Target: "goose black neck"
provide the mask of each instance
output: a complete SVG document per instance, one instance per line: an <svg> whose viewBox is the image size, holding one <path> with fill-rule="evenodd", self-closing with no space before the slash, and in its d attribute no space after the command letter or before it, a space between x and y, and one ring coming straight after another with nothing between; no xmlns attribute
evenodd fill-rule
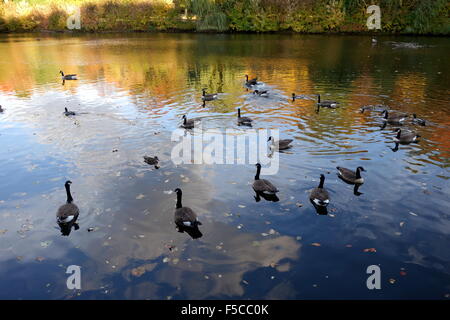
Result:
<svg viewBox="0 0 450 320"><path fill-rule="evenodd" d="M187 119L188 118L184 117L183 124L186 125Z"/></svg>
<svg viewBox="0 0 450 320"><path fill-rule="evenodd" d="M67 203L72 203L73 201L73 199L71 195L70 189L70 185L68 184L65 185L65 186L67 197Z"/></svg>
<svg viewBox="0 0 450 320"><path fill-rule="evenodd" d="M257 172L255 176L255 180L259 180L260 179L260 175L261 167L259 166L257 166Z"/></svg>
<svg viewBox="0 0 450 320"><path fill-rule="evenodd" d="M321 176L320 181L318 188L322 189L324 184L325 178L324 176Z"/></svg>
<svg viewBox="0 0 450 320"><path fill-rule="evenodd" d="M318 103L322 102L321 101L321 97L319 93L318 95Z"/></svg>
<svg viewBox="0 0 450 320"><path fill-rule="evenodd" d="M356 171L356 178L359 179L361 178L361 174L360 173L361 169L358 167Z"/></svg>
<svg viewBox="0 0 450 320"><path fill-rule="evenodd" d="M204 88L202 91L203 94L201 95L205 96L206 92Z"/></svg>
<svg viewBox="0 0 450 320"><path fill-rule="evenodd" d="M238 115L239 119L241 117L241 113L239 108L238 110Z"/></svg>
<svg viewBox="0 0 450 320"><path fill-rule="evenodd" d="M401 130L398 130L396 137L398 139L400 139L401 134Z"/></svg>
<svg viewBox="0 0 450 320"><path fill-rule="evenodd" d="M179 209L177 208L182 208L182 193L183 192L179 191L177 193L177 199L176 208Z"/></svg>

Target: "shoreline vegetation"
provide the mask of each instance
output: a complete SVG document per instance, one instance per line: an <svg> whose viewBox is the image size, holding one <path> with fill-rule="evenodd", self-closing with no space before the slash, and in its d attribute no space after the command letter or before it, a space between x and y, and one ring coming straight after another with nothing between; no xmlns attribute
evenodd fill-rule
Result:
<svg viewBox="0 0 450 320"><path fill-rule="evenodd" d="M450 5L447 0L373 0L369 2L357 0L139 0L0 0L0 33L43 32L173 32L268 33L272 32L313 33L388 34L444 35L450 34ZM371 14L366 11L369 5L379 5L381 13L381 30L369 30L366 24ZM78 19L80 28L68 29L68 22Z"/></svg>

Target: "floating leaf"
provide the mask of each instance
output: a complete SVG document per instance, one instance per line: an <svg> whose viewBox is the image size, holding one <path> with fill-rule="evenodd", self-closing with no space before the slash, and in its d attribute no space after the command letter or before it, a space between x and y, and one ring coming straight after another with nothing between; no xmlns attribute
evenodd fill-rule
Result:
<svg viewBox="0 0 450 320"><path fill-rule="evenodd" d="M322 244L316 242L311 244L313 246L320 247L321 245Z"/></svg>
<svg viewBox="0 0 450 320"><path fill-rule="evenodd" d="M364 252L376 252L378 251L374 248L367 248L362 251Z"/></svg>

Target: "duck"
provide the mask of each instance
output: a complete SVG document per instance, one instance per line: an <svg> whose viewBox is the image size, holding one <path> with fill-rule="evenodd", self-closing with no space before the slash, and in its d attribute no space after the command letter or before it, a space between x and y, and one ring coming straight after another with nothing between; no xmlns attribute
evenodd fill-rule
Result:
<svg viewBox="0 0 450 320"><path fill-rule="evenodd" d="M217 99L218 95L217 93L211 94L206 94L206 89L202 89L202 100L205 101L211 101Z"/></svg>
<svg viewBox="0 0 450 320"><path fill-rule="evenodd" d="M251 85L249 86L257 85L258 81L257 83L257 77L249 80L249 76L247 75L245 75L246 79L246 85Z"/></svg>
<svg viewBox="0 0 450 320"><path fill-rule="evenodd" d="M186 115L184 115L182 116L183 122L181 126L181 127L186 129L190 129L194 128L196 120L197 119L187 119Z"/></svg>
<svg viewBox="0 0 450 320"><path fill-rule="evenodd" d="M292 143L293 139L283 139L276 141L274 140L272 136L271 135L268 139L268 141L272 141L271 142L270 148L274 150L283 150L288 149L292 147L292 145L289 145Z"/></svg>
<svg viewBox="0 0 450 320"><path fill-rule="evenodd" d="M194 228L202 224L198 219L197 215L191 208L187 207L183 207L182 202L182 191L180 188L176 188L174 191L177 195L177 200L176 207L174 215L174 221L176 225L180 228Z"/></svg>
<svg viewBox="0 0 450 320"><path fill-rule="evenodd" d="M389 108L388 106L380 105L382 104L378 104L376 105L370 105L362 106L360 109L361 113L365 113L363 112L367 110L370 111L378 111L383 112L384 110L388 110Z"/></svg>
<svg viewBox="0 0 450 320"><path fill-rule="evenodd" d="M412 123L417 124L423 126L425 126L426 125L426 121L424 119L418 118L417 117L417 116L414 112L413 116ZM0 108L1 110L1 105Z"/></svg>
<svg viewBox="0 0 450 320"><path fill-rule="evenodd" d="M311 98L309 96L305 95L301 94L303 95L296 95L296 93L292 93L292 101L293 103L296 99L300 99L311 100Z"/></svg>
<svg viewBox="0 0 450 320"><path fill-rule="evenodd" d="M408 144L413 142L417 142L420 135L419 135L413 131L403 131L399 128L398 128L394 131L398 133L397 134L395 138L394 136L394 142L402 144Z"/></svg>
<svg viewBox="0 0 450 320"><path fill-rule="evenodd" d="M265 179L260 179L261 164L257 163L255 166L257 167L257 171L254 180L252 187L257 194L265 193L270 194L275 194L279 192L279 191L269 180Z"/></svg>
<svg viewBox="0 0 450 320"><path fill-rule="evenodd" d="M322 173L320 176L320 182L318 186L311 191L310 196L310 200L313 204L314 206L321 207L327 207L330 201L329 199L329 195L327 191L324 187L325 176Z"/></svg>
<svg viewBox="0 0 450 320"><path fill-rule="evenodd" d="M251 127L251 123L253 120L251 118L247 117L241 117L241 112L239 107L238 110L238 116L237 120L239 125L250 125Z"/></svg>
<svg viewBox="0 0 450 320"><path fill-rule="evenodd" d="M158 166L159 160L157 156L153 157L147 156L143 156L144 160L144 162L150 165L154 165L157 170L160 167Z"/></svg>
<svg viewBox="0 0 450 320"><path fill-rule="evenodd" d="M77 219L79 214L79 209L77 205L73 203L73 200L70 189L70 185L73 183L69 180L68 179L65 183L66 194L67 196L66 204L60 206L56 214L58 224L59 223L68 223Z"/></svg>
<svg viewBox="0 0 450 320"><path fill-rule="evenodd" d="M268 97L269 95L268 90L261 91L259 90L254 90L253 94L255 94L259 96Z"/></svg>
<svg viewBox="0 0 450 320"><path fill-rule="evenodd" d="M326 101L321 101L321 95L317 93L318 99L317 105L321 107L333 108L337 108L339 103L340 102L335 101L325 100Z"/></svg>
<svg viewBox="0 0 450 320"><path fill-rule="evenodd" d="M58 72L61 74L62 78L62 80L77 80L77 76L76 74L72 74L64 75L64 72L62 71Z"/></svg>
<svg viewBox="0 0 450 320"><path fill-rule="evenodd" d="M407 115L403 114L397 114L399 115L393 114L388 112L388 110L384 110L382 113L384 116L382 120L387 123L392 124L400 124L407 119Z"/></svg>
<svg viewBox="0 0 450 320"><path fill-rule="evenodd" d="M335 167L338 171L338 177L350 184L363 184L364 180L361 175L361 171L366 171L362 166L358 166L355 171L342 167Z"/></svg>
<svg viewBox="0 0 450 320"><path fill-rule="evenodd" d="M65 107L65 111L62 113L66 116L71 116L76 115L76 113L72 111L70 111L66 108L68 107Z"/></svg>

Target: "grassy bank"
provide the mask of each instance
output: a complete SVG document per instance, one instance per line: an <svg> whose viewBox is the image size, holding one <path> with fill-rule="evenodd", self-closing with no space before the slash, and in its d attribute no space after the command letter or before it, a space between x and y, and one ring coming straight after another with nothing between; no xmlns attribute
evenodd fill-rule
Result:
<svg viewBox="0 0 450 320"><path fill-rule="evenodd" d="M366 13L367 5L378 4L381 10L381 29L375 32L398 34L450 34L450 6L447 0L375 0L368 2L357 0L173 0L50 0L0 0L0 32L61 31L68 31L67 20L79 7L81 32L126 31L194 31L203 32L207 31L220 32L286 32L315 33L338 32L369 32L365 23L370 14Z"/></svg>

